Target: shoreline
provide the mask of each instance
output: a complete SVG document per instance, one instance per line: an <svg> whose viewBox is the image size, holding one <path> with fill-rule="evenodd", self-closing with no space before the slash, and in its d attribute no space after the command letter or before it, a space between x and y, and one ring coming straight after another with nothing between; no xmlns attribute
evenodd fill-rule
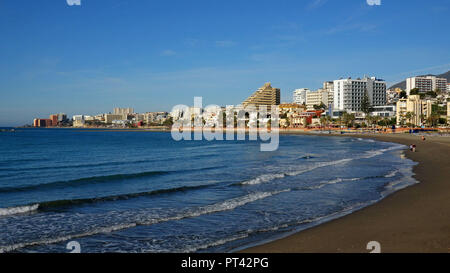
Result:
<svg viewBox="0 0 450 273"><path fill-rule="evenodd" d="M289 132L294 135L354 137L365 138L407 145L413 144L417 145L417 153L406 150L404 153L407 158L418 163L413 169L413 178L420 182L395 192L378 202L339 218L332 220L273 241L241 250L240 253L370 253L366 248L368 242L377 241L381 244L381 251L387 253L397 253L401 252L412 253L450 253L450 179L446 176L450 175L450 137L426 136L427 140L423 142L418 135L400 134L319 134L296 132Z"/></svg>

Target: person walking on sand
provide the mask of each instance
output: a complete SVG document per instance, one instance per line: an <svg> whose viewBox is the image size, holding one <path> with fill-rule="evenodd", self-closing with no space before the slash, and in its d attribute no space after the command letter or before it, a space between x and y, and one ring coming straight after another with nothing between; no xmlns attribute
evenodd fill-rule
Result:
<svg viewBox="0 0 450 273"><path fill-rule="evenodd" d="M412 152L416 152L416 145L413 144L412 147Z"/></svg>
<svg viewBox="0 0 450 273"><path fill-rule="evenodd" d="M423 135L422 137L422 141L425 141L426 139Z"/></svg>

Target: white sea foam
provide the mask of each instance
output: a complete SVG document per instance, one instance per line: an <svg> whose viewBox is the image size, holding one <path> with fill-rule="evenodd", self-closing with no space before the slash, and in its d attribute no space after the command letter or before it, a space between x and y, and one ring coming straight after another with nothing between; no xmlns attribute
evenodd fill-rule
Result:
<svg viewBox="0 0 450 273"><path fill-rule="evenodd" d="M263 183L266 183L274 180L283 178L287 176L297 176L304 173L320 168L328 166L342 164L354 160L352 159L340 159L342 160L338 160L329 162L321 162L317 163L314 165L305 169L304 169L282 173L274 174L264 174L257 177L253 179L247 181L241 182L241 185L255 185Z"/></svg>
<svg viewBox="0 0 450 273"><path fill-rule="evenodd" d="M127 224L117 225L109 227L100 228L92 231L82 233L46 239L35 241L20 243L7 246L0 246L0 253L10 252L19 249L26 247L41 245L51 244L58 243L75 239L94 235L104 233L110 233L116 231L133 227L137 225L136 223Z"/></svg>
<svg viewBox="0 0 450 273"><path fill-rule="evenodd" d="M286 175L284 173L280 173L278 174L267 174L261 175L258 177L254 179L248 181L242 182L242 185L254 185L263 183L271 181L277 179L284 178Z"/></svg>
<svg viewBox="0 0 450 273"><path fill-rule="evenodd" d="M40 240L20 243L6 246L0 246L0 253L9 252L26 247L58 243L84 237L105 233L110 233L116 231L135 227L139 225L150 225L158 223L196 217L203 215L235 209L236 208L271 196L290 191L290 189L285 190L270 192L259 192L251 193L247 195L227 200L214 204L188 210L171 217L160 218L138 221L134 223L121 224L108 227L104 227L92 230L87 232Z"/></svg>
<svg viewBox="0 0 450 273"><path fill-rule="evenodd" d="M239 234L241 235L236 235L228 238L220 239L216 241L198 246L194 246L188 247L181 251L183 253L190 253L205 249L216 246L218 246L234 241L247 238L248 236L248 234Z"/></svg>
<svg viewBox="0 0 450 273"><path fill-rule="evenodd" d="M343 178L338 178L336 179L324 182L322 182L315 186L305 188L309 190L320 189L328 185L339 184L337 183L348 182L357 181L362 179L364 178L351 178L347 179Z"/></svg>
<svg viewBox="0 0 450 273"><path fill-rule="evenodd" d="M22 214L31 212L35 211L39 208L39 204L35 204L35 205L22 206L16 207L4 208L0 208L0 216L9 216L18 214Z"/></svg>
<svg viewBox="0 0 450 273"><path fill-rule="evenodd" d="M397 170L395 170L389 173L384 176L386 178L391 178L395 176L399 171Z"/></svg>

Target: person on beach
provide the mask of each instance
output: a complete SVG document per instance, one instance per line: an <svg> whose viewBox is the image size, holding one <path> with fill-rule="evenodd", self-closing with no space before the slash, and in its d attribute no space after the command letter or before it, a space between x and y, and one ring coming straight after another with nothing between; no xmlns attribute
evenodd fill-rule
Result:
<svg viewBox="0 0 450 273"><path fill-rule="evenodd" d="M412 152L416 152L416 145L413 144L412 147Z"/></svg>
<svg viewBox="0 0 450 273"><path fill-rule="evenodd" d="M423 135L422 137L422 141L425 141L426 139Z"/></svg>

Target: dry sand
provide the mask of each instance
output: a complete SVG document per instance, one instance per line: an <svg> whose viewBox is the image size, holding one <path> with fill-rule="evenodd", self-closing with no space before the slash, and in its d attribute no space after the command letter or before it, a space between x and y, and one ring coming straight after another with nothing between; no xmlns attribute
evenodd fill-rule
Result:
<svg viewBox="0 0 450 273"><path fill-rule="evenodd" d="M342 253L367 253L366 246L369 241L378 241L381 245L381 252L427 253L431 252L450 253L450 137L429 136L424 143L419 136L404 134L390 135L351 135L357 137L367 137L383 141L394 142L409 145L413 143L417 145L417 152L404 151L406 156L419 164L413 170L416 178L420 183L399 191L387 197L378 203L338 219L323 224L276 241L244 250L243 253Z"/></svg>

